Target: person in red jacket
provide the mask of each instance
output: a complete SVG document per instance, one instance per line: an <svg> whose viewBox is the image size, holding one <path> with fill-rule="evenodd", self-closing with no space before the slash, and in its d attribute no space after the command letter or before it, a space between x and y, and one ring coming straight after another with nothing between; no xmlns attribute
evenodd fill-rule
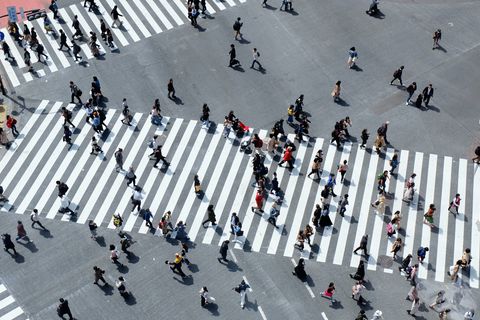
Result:
<svg viewBox="0 0 480 320"><path fill-rule="evenodd" d="M19 135L19 133L16 128L16 126L17 120L12 117L9 115L6 116L7 121L6 123L7 127L11 129L12 131L12 135L15 137Z"/></svg>
<svg viewBox="0 0 480 320"><path fill-rule="evenodd" d="M292 169L293 169L293 162L292 147L287 147L287 148L284 153L283 158L278 165L279 166L286 162L289 164L289 168Z"/></svg>
<svg viewBox="0 0 480 320"><path fill-rule="evenodd" d="M256 207L251 207L252 212L254 212L257 210L259 210L260 213L263 213L265 211L261 208L263 208L263 195L261 189L258 189L256 194L255 199Z"/></svg>

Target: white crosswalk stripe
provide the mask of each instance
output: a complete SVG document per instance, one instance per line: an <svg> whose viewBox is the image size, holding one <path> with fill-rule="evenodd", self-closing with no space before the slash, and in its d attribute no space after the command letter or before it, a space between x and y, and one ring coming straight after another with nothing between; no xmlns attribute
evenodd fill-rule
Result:
<svg viewBox="0 0 480 320"><path fill-rule="evenodd" d="M362 149L356 144L346 143L341 152L320 138L297 144L294 169L278 167L278 155L267 154L264 163L269 170L269 177L276 172L284 193L284 199L277 222L279 230L266 221L274 199L267 188L263 215L253 214L250 208L255 199L256 190L250 156L239 151L238 141L234 142L234 132L227 138L223 138L223 125L218 125L207 130L194 120L164 118L160 127L152 125L150 117L136 113L131 128L121 124L122 115L116 110L108 110L106 121L110 129L99 141L104 153L96 156L91 155L90 139L94 134L90 125L83 121L86 113L82 110L76 111L73 122L77 127L73 137L74 144L69 150L61 140L63 119L58 111L65 105L72 110L74 106L58 102L42 101L12 146L0 161L0 165L10 169L0 172L1 184L9 201L3 205L2 210L27 215L34 207L39 210L41 217L84 224L91 219L101 227L113 228L112 213L120 213L124 219L123 231L145 233L149 231L140 212L130 212L131 187L126 186L124 174L115 172L114 150L124 148L124 170L133 165L144 196L142 208L150 208L154 217L152 223L157 224L163 212L172 210L174 222L185 221L191 240L209 245L217 245L230 238L230 220L232 212L236 212L243 223L244 234L235 248L268 253L291 257L295 254L294 245L298 231L307 223L311 223L312 213L330 172L340 178L335 165L347 159L349 166L344 184L338 182L333 191L339 195L350 194L344 218L337 217L338 198L331 198L329 210L333 228L321 228L311 237L312 247L306 245L301 257L326 263L356 267L361 256L352 254L364 234L369 234L369 252L368 268L393 273L400 258L412 252L415 257L418 246L428 246L430 251L418 273L420 279L432 279L440 282L449 281L445 274L450 265L461 256L464 248L470 247L475 258L479 253L479 217L480 203L477 197L466 197L471 192L478 193L480 186L479 168L465 160L452 157L390 149L380 156ZM391 176L386 187L388 193L385 216L380 216L374 213L370 205L377 191L376 184L378 173L388 169L395 150L399 155L399 171ZM154 169L147 157L152 151L145 142L155 134L160 135L163 153L172 164L163 170ZM59 202L55 185L56 180L65 181L70 188L67 194L72 200L70 208L78 210L77 218L57 213ZM319 182L306 177L318 148L326 150L322 176ZM389 240L385 235L385 225L396 210L403 214L402 229ZM438 233L423 223L423 214L430 203L435 203L439 209L434 218L438 228ZM414 197L410 204L402 201L405 181L413 173L417 173ZM390 250L393 240L399 236L406 243L395 262L383 265L384 259L393 259ZM473 288L478 288L479 263L474 258L469 273L464 273ZM461 193L462 201L458 217L448 213L448 205L456 192ZM209 204L214 206L218 226L201 227ZM197 196L193 189L193 174L198 174L202 183L203 196ZM267 130L253 130L239 140L247 141L256 131L262 139L267 136ZM8 308L9 314L16 315L15 307ZM294 142L294 135L290 134L287 138Z"/></svg>
<svg viewBox="0 0 480 320"><path fill-rule="evenodd" d="M13 296L11 296L5 285L0 283L0 320L23 320L28 319L22 308L18 304Z"/></svg>
<svg viewBox="0 0 480 320"><path fill-rule="evenodd" d="M46 13L58 35L60 29L64 30L69 38L75 33L71 23L76 14L84 34L83 39L77 41L81 48L85 60L81 61L82 66L89 66L88 60L95 58L87 44L90 30L96 32L99 39L98 43L100 54L106 56L106 47L102 43L100 35L100 19L104 20L113 33L115 46L111 51L159 34L189 22L186 2L182 0L140 0L132 2L125 0L97 0L98 11L90 11L79 2L59 9L60 20L53 19L53 12ZM44 46L45 52L50 58L43 64L39 64L36 54L30 49L31 59L35 72L31 73L27 71L23 56L24 49L15 42L5 28L1 29L17 63L4 60L3 52L0 52L1 64L5 70L6 77L13 87L44 77L61 69L72 67L73 53L69 53L65 50L58 51L59 43L58 39L47 33L43 26L43 19L23 22L30 28L34 25L40 43ZM216 14L215 7L222 11L245 1L237 0L229 0L225 2L217 0L208 0L205 5L209 14ZM122 27L111 27L113 22L110 12L115 5L118 5L119 11L123 16L120 17ZM21 22L18 26L23 29Z"/></svg>

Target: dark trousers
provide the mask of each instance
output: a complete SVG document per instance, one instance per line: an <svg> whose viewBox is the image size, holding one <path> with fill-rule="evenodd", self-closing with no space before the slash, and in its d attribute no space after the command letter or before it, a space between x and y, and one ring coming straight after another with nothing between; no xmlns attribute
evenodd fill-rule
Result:
<svg viewBox="0 0 480 320"><path fill-rule="evenodd" d="M17 130L15 125L13 123L11 128L12 134L13 136L17 136L19 133Z"/></svg>
<svg viewBox="0 0 480 320"><path fill-rule="evenodd" d="M73 34L73 38L79 37L83 37L83 33L82 33L81 29L76 29L75 33Z"/></svg>
<svg viewBox="0 0 480 320"><path fill-rule="evenodd" d="M166 157L159 157L161 158L157 158L153 166L156 167L159 162L162 161L164 165L168 165L168 163L165 158Z"/></svg>
<svg viewBox="0 0 480 320"><path fill-rule="evenodd" d="M317 170L313 169L312 169L308 175L309 178L311 176L309 175L315 174L317 175L317 179L320 179L320 173L318 169Z"/></svg>
<svg viewBox="0 0 480 320"><path fill-rule="evenodd" d="M391 80L390 84L393 84L394 81L398 79L400 83L401 86L403 86L403 84L401 76L399 77L395 77Z"/></svg>
<svg viewBox="0 0 480 320"><path fill-rule="evenodd" d="M141 201L139 200L133 200L132 203L133 206L131 211L133 212L135 209L136 207L139 212L141 209Z"/></svg>
<svg viewBox="0 0 480 320"><path fill-rule="evenodd" d="M80 104L82 104L82 101L80 97L76 95L74 95L76 94L72 92L71 95L71 103L74 103L74 98L78 98L77 99Z"/></svg>
<svg viewBox="0 0 480 320"><path fill-rule="evenodd" d="M283 160L277 165L280 166L284 163L287 162L289 164L289 168L292 169L293 169L294 166L293 165L292 160L286 161L287 160Z"/></svg>
<svg viewBox="0 0 480 320"><path fill-rule="evenodd" d="M66 42L64 42L60 43L59 51L60 49L61 51L64 45L68 50L72 50L70 48Z"/></svg>
<svg viewBox="0 0 480 320"><path fill-rule="evenodd" d="M186 275L183 271L181 267L181 264L175 264L169 268L174 272L177 272L180 276L185 277L186 277Z"/></svg>
<svg viewBox="0 0 480 320"><path fill-rule="evenodd" d="M17 253L15 247L9 247L7 248L6 246L4 250L8 252L10 251L8 250L13 250L13 252L16 256Z"/></svg>
<svg viewBox="0 0 480 320"><path fill-rule="evenodd" d="M79 52L74 52L74 55L75 61L82 60L82 58L79 54Z"/></svg>
<svg viewBox="0 0 480 320"><path fill-rule="evenodd" d="M424 97L424 103L427 108L431 97L427 95L427 96Z"/></svg>
<svg viewBox="0 0 480 320"><path fill-rule="evenodd" d="M367 250L366 246L361 246L357 247L354 251L354 253L357 253L358 250L363 250L363 254L367 256L369 256L368 252L367 254Z"/></svg>
<svg viewBox="0 0 480 320"><path fill-rule="evenodd" d="M254 68L254 65L257 64L258 64L259 68L262 69L263 69L262 65L259 63L257 59L254 59L252 62L251 68Z"/></svg>
<svg viewBox="0 0 480 320"><path fill-rule="evenodd" d="M147 220L144 220L147 227L150 227L148 228L152 229L154 228L152 223L149 219L145 219Z"/></svg>
<svg viewBox="0 0 480 320"><path fill-rule="evenodd" d="M210 222L213 224L211 225L216 225L215 220L208 219L203 222L202 223L202 224L205 228L205 224L208 222Z"/></svg>
<svg viewBox="0 0 480 320"><path fill-rule="evenodd" d="M135 177L133 178L126 178L128 179L127 184L128 187L133 181L133 185L135 188L136 184L136 179Z"/></svg>
<svg viewBox="0 0 480 320"><path fill-rule="evenodd" d="M39 222L41 221L33 221L31 225L32 229L36 224L39 226L43 229L47 229Z"/></svg>
<svg viewBox="0 0 480 320"><path fill-rule="evenodd" d="M71 125L72 127L76 127L75 126L71 121L70 119L66 118L64 118L64 126L68 124L67 123ZM73 102L73 99L72 100Z"/></svg>
<svg viewBox="0 0 480 320"><path fill-rule="evenodd" d="M37 52L38 61L41 62L41 56L43 56L46 58L44 59L48 59L48 57L45 53L41 52Z"/></svg>

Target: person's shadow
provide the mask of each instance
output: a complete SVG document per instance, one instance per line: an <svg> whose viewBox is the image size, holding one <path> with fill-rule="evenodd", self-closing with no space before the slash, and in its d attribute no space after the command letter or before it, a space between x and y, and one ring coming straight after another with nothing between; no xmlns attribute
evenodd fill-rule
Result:
<svg viewBox="0 0 480 320"><path fill-rule="evenodd" d="M175 104L180 105L184 105L183 101L182 100L182 99L177 96L175 96L171 98L168 98L173 101Z"/></svg>
<svg viewBox="0 0 480 320"><path fill-rule="evenodd" d="M431 50L439 50L445 53L447 53L447 51L443 46L439 45L435 48Z"/></svg>

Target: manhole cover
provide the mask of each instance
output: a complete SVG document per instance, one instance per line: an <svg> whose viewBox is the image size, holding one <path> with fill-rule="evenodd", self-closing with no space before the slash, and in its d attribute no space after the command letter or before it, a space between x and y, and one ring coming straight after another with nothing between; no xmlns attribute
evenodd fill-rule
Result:
<svg viewBox="0 0 480 320"><path fill-rule="evenodd" d="M385 255L383 255L378 257L377 264L385 268L391 268L393 265L393 258Z"/></svg>

